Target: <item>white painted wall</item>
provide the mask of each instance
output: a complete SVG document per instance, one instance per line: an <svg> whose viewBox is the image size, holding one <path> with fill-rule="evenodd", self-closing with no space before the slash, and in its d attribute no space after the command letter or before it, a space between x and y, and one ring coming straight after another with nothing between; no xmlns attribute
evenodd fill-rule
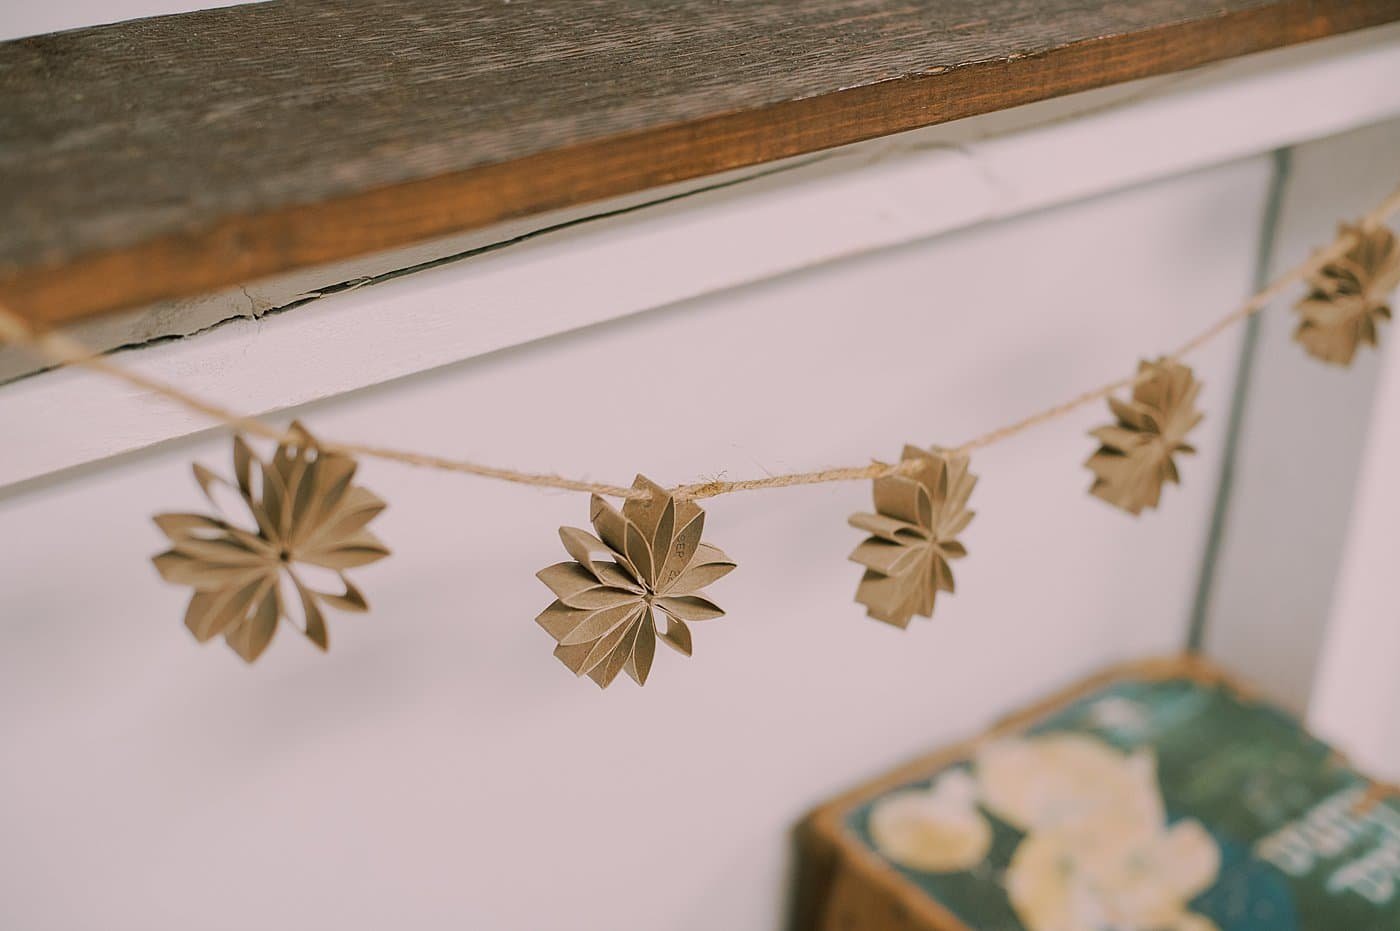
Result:
<svg viewBox="0 0 1400 931"><path fill-rule="evenodd" d="M709 535L742 565L713 591L730 616L699 628L695 658L662 655L645 690L623 683L604 693L566 673L532 618L550 599L532 573L563 556L553 529L586 520L586 500L367 462L364 481L393 503L379 527L397 556L359 574L375 613L335 619L328 657L287 635L252 669L221 646L196 647L180 624L184 593L161 584L145 560L161 546L149 514L200 505L187 462L224 463L225 440L181 442L0 500L0 575L6 644L0 655L0 724L9 763L0 770L0 927L51 928L315 928L773 928L784 896L787 829L815 802L909 755L978 730L998 714L1111 661L1177 649L1182 640L1211 496L1235 345L1226 339L1201 359L1207 420L1198 456L1163 512L1134 521L1084 494L1096 409L978 456L977 510L955 596L905 634L867 620L851 599L859 569L844 559L858 538L844 518L869 503L860 483L720 498L710 505ZM904 441L952 443L1132 368L1139 354L1171 346L1246 293L1270 163L1260 158L805 272L516 348L302 411L322 432L621 480L639 468L668 483L715 472L736 476L894 456Z"/></svg>

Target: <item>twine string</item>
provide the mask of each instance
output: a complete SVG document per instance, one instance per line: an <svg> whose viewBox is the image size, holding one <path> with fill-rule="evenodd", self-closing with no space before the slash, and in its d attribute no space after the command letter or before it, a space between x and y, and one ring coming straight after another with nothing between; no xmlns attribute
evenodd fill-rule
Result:
<svg viewBox="0 0 1400 931"><path fill-rule="evenodd" d="M118 364L60 332L36 330L24 317L0 304L0 341L23 347L54 364L77 366L123 382L154 397L173 402L220 425L279 443L296 440L289 433L255 417L245 415ZM585 492L619 498L647 498L648 492L619 485L576 479L555 474L526 472L459 459L381 446L318 440L319 446L328 451L537 487ZM1283 274L1231 312L1219 318L1163 358L1177 363L1266 307L1293 286L1311 278L1326 265L1342 257L1356 242L1356 234L1344 230L1332 244ZM866 465L779 474L756 479L712 481L679 485L671 491L678 499L703 499L745 491L878 478L918 467L914 464L872 462ZM1024 418L968 440L952 451L967 453L1000 443L1044 424L1064 418L1081 407L1137 385L1147 372L1096 387ZM1361 229L1374 229L1400 210L1399 187L1358 222Z"/></svg>

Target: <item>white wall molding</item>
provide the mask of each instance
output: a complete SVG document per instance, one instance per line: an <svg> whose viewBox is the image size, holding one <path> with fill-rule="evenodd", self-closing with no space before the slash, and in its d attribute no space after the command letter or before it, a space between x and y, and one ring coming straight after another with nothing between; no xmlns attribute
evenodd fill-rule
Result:
<svg viewBox="0 0 1400 931"><path fill-rule="evenodd" d="M231 322L195 337L118 354L123 364L256 415L302 404L541 338L837 260L1032 211L1400 116L1400 28L1389 27L1142 84L1143 96L1110 108L988 138L977 137L1015 117L1002 114L853 147L811 165L562 230L470 259L260 319ZM206 429L201 418L86 372L63 369L0 386L0 488Z"/></svg>

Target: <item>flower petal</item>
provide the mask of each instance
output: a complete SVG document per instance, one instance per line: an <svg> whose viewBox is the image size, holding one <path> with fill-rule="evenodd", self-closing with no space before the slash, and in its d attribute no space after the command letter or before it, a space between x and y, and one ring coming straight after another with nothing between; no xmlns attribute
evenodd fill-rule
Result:
<svg viewBox="0 0 1400 931"><path fill-rule="evenodd" d="M639 612L642 603L634 599L627 602L595 611L582 621L559 642L565 645L571 645L592 642L606 637L619 626L624 624Z"/></svg>
<svg viewBox="0 0 1400 931"><path fill-rule="evenodd" d="M712 547L707 548L715 554L705 553L706 547L702 544L700 553L685 572L668 587L667 591L685 594L696 593L723 577L736 568L736 564L722 553Z"/></svg>
<svg viewBox="0 0 1400 931"><path fill-rule="evenodd" d="M947 496L943 504L942 512L945 516L963 512L978 482L979 478L969 472L969 459L964 455L959 455L949 460L949 472L950 484Z"/></svg>
<svg viewBox="0 0 1400 931"><path fill-rule="evenodd" d="M254 508L254 513L264 534L269 540L281 542L286 540L290 506L287 500L289 492L285 485L285 480L277 471L275 465L262 464L263 494L260 507Z"/></svg>
<svg viewBox="0 0 1400 931"><path fill-rule="evenodd" d="M602 584L610 588L619 589L638 595L642 594L645 588L634 578L631 567L626 565L626 558L618 553L615 557L621 562L594 562L593 568L598 578Z"/></svg>
<svg viewBox="0 0 1400 931"><path fill-rule="evenodd" d="M611 607L626 602L633 602L637 600L639 593L623 589L604 586L582 566L573 562L553 564L538 572L537 577L565 604L574 608L595 609Z"/></svg>
<svg viewBox="0 0 1400 931"><path fill-rule="evenodd" d="M337 592L341 591L345 585L345 575L332 569L302 563L296 566L296 579L314 593Z"/></svg>
<svg viewBox="0 0 1400 931"><path fill-rule="evenodd" d="M649 543L638 526L630 522L626 526L626 557L637 570L639 579L646 587L654 589L655 576L653 559L653 555Z"/></svg>
<svg viewBox="0 0 1400 931"><path fill-rule="evenodd" d="M261 464L242 435L235 435L233 439L233 457L235 478L239 492L246 501L258 500L260 496ZM252 467L256 461L259 466L258 470Z"/></svg>
<svg viewBox="0 0 1400 931"><path fill-rule="evenodd" d="M938 591L945 591L951 594L955 593L955 586L951 568L942 555L936 553L932 562L932 584L929 596L929 608L931 613L933 595Z"/></svg>
<svg viewBox="0 0 1400 931"><path fill-rule="evenodd" d="M599 664L604 661L619 644L629 628L626 617L623 622L618 624L608 633L594 641L574 644L560 644L553 653L578 675L588 674Z"/></svg>
<svg viewBox="0 0 1400 931"><path fill-rule="evenodd" d="M593 666L588 675L599 687L606 688L631 661L634 652L642 631L642 612L636 612L622 629L622 636L615 646L611 647L602 661Z"/></svg>
<svg viewBox="0 0 1400 931"><path fill-rule="evenodd" d="M1151 435L1143 432L1135 431L1120 426L1108 425L1090 431L1090 435L1097 439L1102 445L1115 452L1122 454L1129 453L1138 447L1151 441Z"/></svg>
<svg viewBox="0 0 1400 931"><path fill-rule="evenodd" d="M667 621L665 629L659 633L659 637L674 649L686 656L691 656L693 650L692 635L685 622L669 615L664 615Z"/></svg>
<svg viewBox="0 0 1400 931"><path fill-rule="evenodd" d="M679 578L692 564L698 554L704 525L704 513L697 507L683 525L672 536L665 554L664 560L657 574L657 590L662 592L672 589Z"/></svg>
<svg viewBox="0 0 1400 931"><path fill-rule="evenodd" d="M937 563L935 563L935 574L920 574L914 577L917 582L917 591L915 613L924 617L931 617L935 608L936 597L939 586L937 571Z"/></svg>
<svg viewBox="0 0 1400 931"><path fill-rule="evenodd" d="M630 677L640 685L645 684L654 660L656 644L656 630L653 611L649 606L641 619L636 639L629 658L624 668Z"/></svg>
<svg viewBox="0 0 1400 931"><path fill-rule="evenodd" d="M694 595L670 596L657 598L654 603L661 611L682 621L695 622L716 618L724 615L724 611L708 600Z"/></svg>
<svg viewBox="0 0 1400 931"><path fill-rule="evenodd" d="M649 546L658 538L658 529L661 525L664 517L669 509L672 526L675 518L674 501L671 495L663 488L642 475L637 475L632 486L634 490L648 492L649 498L628 498L623 502L622 515L639 530ZM668 527L664 543L669 547L669 535L671 531ZM661 550L659 554L664 555L665 550Z"/></svg>
<svg viewBox="0 0 1400 931"><path fill-rule="evenodd" d="M192 597L185 616L185 624L198 641L202 643L225 632L229 626L243 619L252 605L263 596L268 586L268 580L264 577L256 577L241 586L229 586L211 591L196 591Z"/></svg>
<svg viewBox="0 0 1400 931"><path fill-rule="evenodd" d="M906 629L913 615L930 616L918 599L923 575L910 572L899 575L889 576L867 569L858 585L856 600L867 608L867 613L871 618Z"/></svg>
<svg viewBox="0 0 1400 931"><path fill-rule="evenodd" d="M949 559L956 558L962 558L967 555L967 551L963 544L955 540L946 540L938 542L937 547L945 558Z"/></svg>
<svg viewBox="0 0 1400 931"><path fill-rule="evenodd" d="M339 578L344 590L341 594L319 590L314 592L320 600L338 609L355 613L362 613L368 611L368 604L362 593L347 579L342 574ZM304 572L306 568L302 567L298 572Z"/></svg>
<svg viewBox="0 0 1400 931"><path fill-rule="evenodd" d="M593 574L593 553L598 552L611 552L603 542L588 532L577 528L564 526L559 528L559 535L566 551L575 561L586 570Z"/></svg>
<svg viewBox="0 0 1400 931"><path fill-rule="evenodd" d="M583 530L571 527L560 527L559 532L562 543L569 554L578 564L591 573L603 584L641 592L641 587L630 577L634 570L621 551L615 551L603 541ZM608 556L609 560L595 560L595 555ZM619 560L616 564L610 560Z"/></svg>
<svg viewBox="0 0 1400 931"><path fill-rule="evenodd" d="M287 499L284 505L284 520L283 533L288 545L295 545L310 524L308 517L315 507L321 469L321 457L308 447L292 460L292 469L286 477L287 485Z"/></svg>
<svg viewBox="0 0 1400 931"><path fill-rule="evenodd" d="M603 498L595 494L590 498L590 519L599 537L611 551L617 554L624 554L627 520Z"/></svg>
<svg viewBox="0 0 1400 931"><path fill-rule="evenodd" d="M553 655L558 659L572 672L577 676L585 675L588 669L583 666L592 654L595 645L592 643L565 645L560 643L553 651Z"/></svg>
<svg viewBox="0 0 1400 931"><path fill-rule="evenodd" d="M917 480L901 474L894 474L876 479L873 483L875 508L878 513L894 518L905 523L920 527L928 527L931 516L931 504L928 489Z"/></svg>
<svg viewBox="0 0 1400 931"><path fill-rule="evenodd" d="M213 567L231 567L246 568L267 565L273 559L269 552L259 549L255 550L248 547L245 540L227 535L210 539L202 539L187 535L172 547L173 551L204 562Z"/></svg>
<svg viewBox="0 0 1400 931"><path fill-rule="evenodd" d="M673 497L667 496L656 526L651 532L649 539L650 549L656 562L655 568L659 579L664 562L671 549L677 524L676 504Z"/></svg>
<svg viewBox="0 0 1400 931"><path fill-rule="evenodd" d="M252 615L226 633L225 639L229 646L246 662L251 663L259 657L270 643L275 632L279 615L276 587L269 585L261 600L257 604Z"/></svg>
<svg viewBox="0 0 1400 931"><path fill-rule="evenodd" d="M878 538L872 537L861 542L850 554L849 559L883 575L899 575L911 569L924 556L928 549L928 544L921 541L919 545L909 546L890 543Z"/></svg>
<svg viewBox="0 0 1400 931"><path fill-rule="evenodd" d="M354 486L344 493L338 507L323 514L315 506L310 509L305 523L309 529L300 532L307 547L320 547L355 536L387 508L387 503L364 487Z"/></svg>
<svg viewBox="0 0 1400 931"><path fill-rule="evenodd" d="M331 538L356 532L385 507L384 502L367 489L351 484L359 466L351 456L323 453L317 458L314 481L311 485L310 496L303 510L294 515L298 539L307 540L324 535ZM327 526L328 523L337 525L348 516L363 510L372 510L369 516L345 526Z"/></svg>
<svg viewBox="0 0 1400 931"><path fill-rule="evenodd" d="M163 579L172 584L187 585L199 590L213 590L232 585L238 586L268 571L265 565L234 565L212 564L206 561L175 550L170 550L153 557L152 562Z"/></svg>
<svg viewBox="0 0 1400 931"><path fill-rule="evenodd" d="M848 524L853 527L865 531L890 543L903 544L926 538L928 534L916 525L899 519L881 514L857 513L848 517Z"/></svg>
<svg viewBox="0 0 1400 931"><path fill-rule="evenodd" d="M297 561L340 571L373 563L390 555L390 551L369 530L360 532L324 546L296 552L295 557Z"/></svg>
<svg viewBox="0 0 1400 931"><path fill-rule="evenodd" d="M200 464L196 462L192 468L197 482L206 498L222 519L234 525L242 525L262 529L258 516L258 510L251 499L247 498L239 488Z"/></svg>
<svg viewBox="0 0 1400 931"><path fill-rule="evenodd" d="M154 516L153 521L165 536L173 542L178 543L182 539L188 537L207 539L226 535L229 527L225 521L199 514L189 513L166 513Z"/></svg>
<svg viewBox="0 0 1400 931"><path fill-rule="evenodd" d="M307 620L303 602L300 597L300 587L295 578L286 572L278 572L277 577L277 583L279 607L279 617L288 624L300 631L304 631Z"/></svg>
<svg viewBox="0 0 1400 931"><path fill-rule="evenodd" d="M946 540L957 536L968 526L975 515L974 511L962 509L957 512L955 516L945 524L941 523L939 527L939 536Z"/></svg>
<svg viewBox="0 0 1400 931"><path fill-rule="evenodd" d="M580 623L595 612L585 609L572 608L557 599L536 617L536 622L558 642L562 640L575 630Z"/></svg>
<svg viewBox="0 0 1400 931"><path fill-rule="evenodd" d="M304 620L302 628L304 634L315 644L324 651L328 649L328 633L324 618L312 592L305 587L298 581L294 579L297 594Z"/></svg>

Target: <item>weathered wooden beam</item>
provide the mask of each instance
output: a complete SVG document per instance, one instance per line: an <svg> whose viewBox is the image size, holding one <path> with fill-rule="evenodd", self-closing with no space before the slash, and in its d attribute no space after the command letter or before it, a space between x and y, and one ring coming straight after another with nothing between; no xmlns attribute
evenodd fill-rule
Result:
<svg viewBox="0 0 1400 931"><path fill-rule="evenodd" d="M175 297L686 179L1400 19L1400 0L847 0L637 3L632 0L399 0L278 0L0 43L0 299L40 324L57 324L163 298Z"/></svg>

